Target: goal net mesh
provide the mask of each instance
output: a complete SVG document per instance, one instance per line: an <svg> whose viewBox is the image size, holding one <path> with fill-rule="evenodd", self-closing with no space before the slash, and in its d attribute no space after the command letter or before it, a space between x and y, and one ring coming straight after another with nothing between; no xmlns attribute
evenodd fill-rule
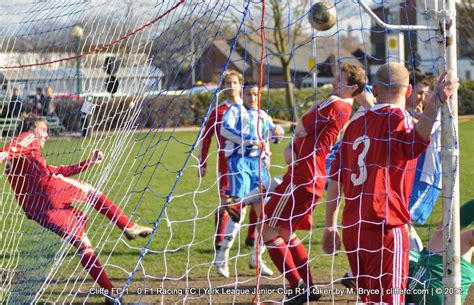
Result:
<svg viewBox="0 0 474 305"><path fill-rule="evenodd" d="M100 149L106 154L103 163L74 176L99 190L124 211L134 223L154 228L149 237L130 240L89 204L73 204L88 218L85 233L91 241L95 253L124 302L197 302L232 303L251 302L257 294L260 301L280 303L288 285L265 252L264 260L275 274L271 276L258 275L248 265L253 249L246 245L247 231L253 227L245 218L229 255L230 277L222 278L215 271L215 217L219 203L218 145L214 135L207 159L207 175L199 177L199 148L202 144L203 131L214 107L226 99L224 74L230 69L242 73L244 81L263 82L260 107L287 130L281 144L271 144L272 156L270 171L272 177L282 176L288 170L283 158L283 149L294 137L290 129L293 121L331 92L330 85L341 63L351 63L365 68L371 84L377 67L387 61L404 61L407 66L435 76L444 57L434 31L389 31L378 26L356 1L328 1L337 11L337 23L328 31L315 31L308 22L308 10L317 1L241 1L77 0L73 1L37 0L14 0L0 3L0 96L2 103L1 146L6 147L24 126L21 118L35 113L48 119L50 137L42 152L48 165L75 164L88 158L94 149ZM81 265L76 247L26 217L4 173L1 180L0 227L0 299L8 303L101 302L105 293ZM329 256L321 250L321 240L324 229L324 196L313 213L313 229L297 233L308 250L309 262L319 288L343 288L340 283L349 267L345 255ZM390 24L437 25L427 14L435 5L427 1L365 1L380 19ZM416 227L422 240L428 242L442 216L439 202L425 224ZM357 301L357 294L323 294L323 300L334 304ZM21 111L15 112L13 100L22 99ZM262 24L262 11L265 7L265 17Z"/></svg>

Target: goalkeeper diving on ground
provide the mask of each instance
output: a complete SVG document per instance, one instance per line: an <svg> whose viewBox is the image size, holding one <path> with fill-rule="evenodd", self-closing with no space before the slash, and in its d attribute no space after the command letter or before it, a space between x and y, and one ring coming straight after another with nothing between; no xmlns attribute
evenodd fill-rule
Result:
<svg viewBox="0 0 474 305"><path fill-rule="evenodd" d="M145 237L152 233L152 229L134 223L125 215L121 209L102 193L83 181L70 177L102 162L105 154L99 150L94 150L90 158L75 165L63 166L52 166L47 164L42 154L42 150L48 138L48 127L45 118L33 116L25 121L28 131L22 133L9 144L0 151L0 162L6 162L6 168L5 172L15 194L19 204L27 217L56 234L76 247L83 267L101 287L106 289L110 293L114 287L95 254L92 245L85 232L88 217L77 208L73 207L73 203L81 203L89 205L106 217L120 229L130 241L138 236ZM114 303L110 297L106 295L106 302Z"/></svg>

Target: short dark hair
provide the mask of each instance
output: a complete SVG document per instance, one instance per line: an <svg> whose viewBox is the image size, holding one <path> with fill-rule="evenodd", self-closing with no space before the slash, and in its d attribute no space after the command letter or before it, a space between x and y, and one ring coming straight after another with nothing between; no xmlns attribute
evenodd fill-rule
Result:
<svg viewBox="0 0 474 305"><path fill-rule="evenodd" d="M39 122L43 122L47 125L48 123L46 119L40 116L33 114L31 114L24 119L24 130L26 131L30 131L36 128Z"/></svg>
<svg viewBox="0 0 474 305"><path fill-rule="evenodd" d="M249 82L245 82L243 86L243 89L250 88L260 87L259 86L259 84L255 83L257 82L251 81L247 81Z"/></svg>
<svg viewBox="0 0 474 305"><path fill-rule="evenodd" d="M42 91L42 88L41 87L37 87L36 90L37 91Z"/></svg>
<svg viewBox="0 0 474 305"><path fill-rule="evenodd" d="M414 87L419 83L429 87L432 87L433 83L433 81L431 77L425 74L418 70L413 70L415 71L408 71L410 72L409 83Z"/></svg>
<svg viewBox="0 0 474 305"><path fill-rule="evenodd" d="M361 67L353 64L345 63L341 66L340 70L346 73L348 86L349 85L355 85L359 86L357 88L352 95L355 96L361 93L362 93L367 82L367 79L365 70Z"/></svg>

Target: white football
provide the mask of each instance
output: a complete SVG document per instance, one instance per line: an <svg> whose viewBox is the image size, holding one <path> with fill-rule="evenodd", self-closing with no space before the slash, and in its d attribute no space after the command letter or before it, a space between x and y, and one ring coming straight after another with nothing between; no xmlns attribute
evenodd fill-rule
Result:
<svg viewBox="0 0 474 305"><path fill-rule="evenodd" d="M313 27L319 31L325 31L331 29L335 25L337 20L336 15L336 10L335 6L330 4L327 2L322 1L314 4L311 8L308 14L308 18L310 23Z"/></svg>

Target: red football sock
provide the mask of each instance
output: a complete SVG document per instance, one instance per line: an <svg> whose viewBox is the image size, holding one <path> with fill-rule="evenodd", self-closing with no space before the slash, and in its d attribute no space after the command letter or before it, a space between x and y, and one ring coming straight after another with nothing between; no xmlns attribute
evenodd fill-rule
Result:
<svg viewBox="0 0 474 305"><path fill-rule="evenodd" d="M218 209L218 210L215 214L215 221L216 229L215 244L222 244L222 243L224 239L225 231L227 222L229 217L226 211L222 209Z"/></svg>
<svg viewBox="0 0 474 305"><path fill-rule="evenodd" d="M89 247L82 251L85 251L81 255L80 261L85 270L92 276L101 287L109 290L110 291L112 290L113 286L106 273L104 269L101 265L93 251L92 248Z"/></svg>
<svg viewBox="0 0 474 305"><path fill-rule="evenodd" d="M94 209L95 209L114 223L121 229L129 228L133 226L134 224L123 212L120 208L107 198L104 194L100 193L94 193L95 196L93 200L94 205Z"/></svg>
<svg viewBox="0 0 474 305"><path fill-rule="evenodd" d="M258 218L252 204L250 211L249 218L249 225L247 235L247 239L251 239L249 238L255 239L255 233L256 225Z"/></svg>
<svg viewBox="0 0 474 305"><path fill-rule="evenodd" d="M295 264L300 275L304 281L310 287L314 286L314 284L309 264L308 259L308 255L306 249L300 239L296 235L290 239L289 244L289 249L292 255Z"/></svg>
<svg viewBox="0 0 474 305"><path fill-rule="evenodd" d="M291 252L287 250L287 244L281 237L277 237L269 241L265 242L270 256L275 265L279 270L283 274L290 284L290 288L296 288L301 278L300 274L298 273L297 268L293 260Z"/></svg>

